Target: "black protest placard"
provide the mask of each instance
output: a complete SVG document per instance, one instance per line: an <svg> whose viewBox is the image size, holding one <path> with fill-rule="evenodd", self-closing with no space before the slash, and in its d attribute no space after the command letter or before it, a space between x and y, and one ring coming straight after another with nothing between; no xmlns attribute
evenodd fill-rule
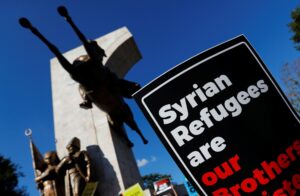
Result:
<svg viewBox="0 0 300 196"><path fill-rule="evenodd" d="M248 195L274 195L287 194L291 195L300 194L300 125L298 116L293 110L276 83L257 54L244 36L240 36L208 50L174 67L150 83L134 95L137 102L166 148L182 171L201 195L231 196Z"/></svg>

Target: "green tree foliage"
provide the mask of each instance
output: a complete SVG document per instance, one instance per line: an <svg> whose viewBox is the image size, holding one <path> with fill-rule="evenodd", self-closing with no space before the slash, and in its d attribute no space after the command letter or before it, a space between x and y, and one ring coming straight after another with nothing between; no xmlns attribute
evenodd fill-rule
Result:
<svg viewBox="0 0 300 196"><path fill-rule="evenodd" d="M296 46L295 46L297 50L300 50L300 7L298 7L291 12L292 23L291 21L288 25L291 31L294 33L292 37L291 38L296 44Z"/></svg>
<svg viewBox="0 0 300 196"><path fill-rule="evenodd" d="M8 159L7 159L0 155L0 195L3 196L26 196L27 194L24 188L18 188L18 178L23 176L23 174L22 173L18 171L18 167Z"/></svg>
<svg viewBox="0 0 300 196"><path fill-rule="evenodd" d="M287 96L299 116L300 114L300 59L290 64L288 64L288 63L283 66L282 73L282 78L286 87L285 92Z"/></svg>
<svg viewBox="0 0 300 196"><path fill-rule="evenodd" d="M152 190L154 189L153 184L154 182L164 178L169 178L171 182L171 179L172 181L171 175L166 174L152 173L153 174L149 174L142 177L143 183L145 188L152 189Z"/></svg>

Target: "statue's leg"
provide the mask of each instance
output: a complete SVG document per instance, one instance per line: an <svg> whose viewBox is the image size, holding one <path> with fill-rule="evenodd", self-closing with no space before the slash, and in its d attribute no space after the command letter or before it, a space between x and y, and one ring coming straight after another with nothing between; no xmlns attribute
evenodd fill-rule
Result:
<svg viewBox="0 0 300 196"><path fill-rule="evenodd" d="M147 144L148 142L148 141L143 135L141 131L137 125L135 121L132 113L129 107L126 103L124 103L125 107L124 111L125 113L124 117L124 121L132 130L136 131L143 141L144 144Z"/></svg>
<svg viewBox="0 0 300 196"><path fill-rule="evenodd" d="M130 146L130 148L134 146L134 145L128 137L126 133L125 135L125 131L122 129L121 129L119 135L120 133L121 137L123 137L126 141L129 148Z"/></svg>
<svg viewBox="0 0 300 196"><path fill-rule="evenodd" d="M122 127L122 123L119 119L118 117L115 117L111 115L107 115L108 120L109 124L113 130L123 138L126 140L127 144L130 148L134 146L134 145L128 137L123 128Z"/></svg>
<svg viewBox="0 0 300 196"><path fill-rule="evenodd" d="M80 107L84 109L91 109L92 107L92 102L88 96L88 93L90 92L86 92L85 88L80 84L79 87L79 92L83 100L83 102L79 104Z"/></svg>
<svg viewBox="0 0 300 196"><path fill-rule="evenodd" d="M74 189L73 187L74 192L74 196L81 196L85 187L86 184L83 178L84 177L81 177L79 173L74 177Z"/></svg>

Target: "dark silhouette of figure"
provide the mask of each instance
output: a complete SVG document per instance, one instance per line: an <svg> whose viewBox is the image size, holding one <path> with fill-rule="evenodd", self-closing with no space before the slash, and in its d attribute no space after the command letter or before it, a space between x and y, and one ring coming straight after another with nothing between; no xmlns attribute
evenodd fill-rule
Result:
<svg viewBox="0 0 300 196"><path fill-rule="evenodd" d="M69 155L63 158L56 168L57 173L61 174L63 173L67 173L67 178L68 178L67 182L69 182L66 186L71 196L81 196L85 187L86 183L90 181L90 176L91 172L90 167L90 159L86 151L80 151L80 140L76 137L74 137L68 144L66 147L68 151Z"/></svg>
<svg viewBox="0 0 300 196"><path fill-rule="evenodd" d="M135 122L133 115L129 107L125 102L123 98L131 98L131 95L141 87L136 83L122 79L120 79L106 67L102 63L103 57L106 56L104 50L98 45L96 41L92 41L85 38L85 36L81 33L72 20L67 11L66 8L61 6L58 9L59 14L64 17L71 26L81 41L88 55L79 56L72 64L66 59L56 47L52 44L34 27L31 24L26 18L21 18L19 21L22 26L31 30L31 32L35 35L53 52L64 69L69 73L72 78L80 84L80 91L83 98L84 102L80 104L80 107L87 109L92 107L92 102L108 115L108 120L112 128L118 132L127 142L128 146L132 147L133 143L129 139L123 129L123 123L125 123L133 130L139 134L144 144L147 144L148 142Z"/></svg>
<svg viewBox="0 0 300 196"><path fill-rule="evenodd" d="M64 177L56 172L57 166L59 162L59 159L56 152L55 151L52 151L45 153L43 162L44 161L47 166L45 170L39 175L35 178L35 182L36 182L43 195L44 196L63 196L65 195L64 188Z"/></svg>

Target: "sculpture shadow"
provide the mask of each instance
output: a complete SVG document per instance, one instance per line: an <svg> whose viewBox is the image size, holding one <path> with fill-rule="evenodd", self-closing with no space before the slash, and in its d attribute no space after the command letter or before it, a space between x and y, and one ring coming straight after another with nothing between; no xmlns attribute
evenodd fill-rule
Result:
<svg viewBox="0 0 300 196"><path fill-rule="evenodd" d="M95 193L95 195L118 195L121 189L120 185L119 185L116 173L113 167L110 163L108 159L106 158L105 157L102 151L98 145L91 145L86 148L91 160L91 181L94 181L99 180L97 189ZM111 187L115 187L112 190Z"/></svg>
<svg viewBox="0 0 300 196"><path fill-rule="evenodd" d="M127 144L126 140L124 140L124 137L128 137L124 126L122 129L118 131L113 131L111 132L113 140L113 142L115 146L114 150L117 157L119 170L123 180L123 184L125 189L130 187L138 182L141 186L142 184L142 180L136 161L135 162L136 159L131 148L128 147ZM123 135L122 137L118 137L118 133Z"/></svg>

